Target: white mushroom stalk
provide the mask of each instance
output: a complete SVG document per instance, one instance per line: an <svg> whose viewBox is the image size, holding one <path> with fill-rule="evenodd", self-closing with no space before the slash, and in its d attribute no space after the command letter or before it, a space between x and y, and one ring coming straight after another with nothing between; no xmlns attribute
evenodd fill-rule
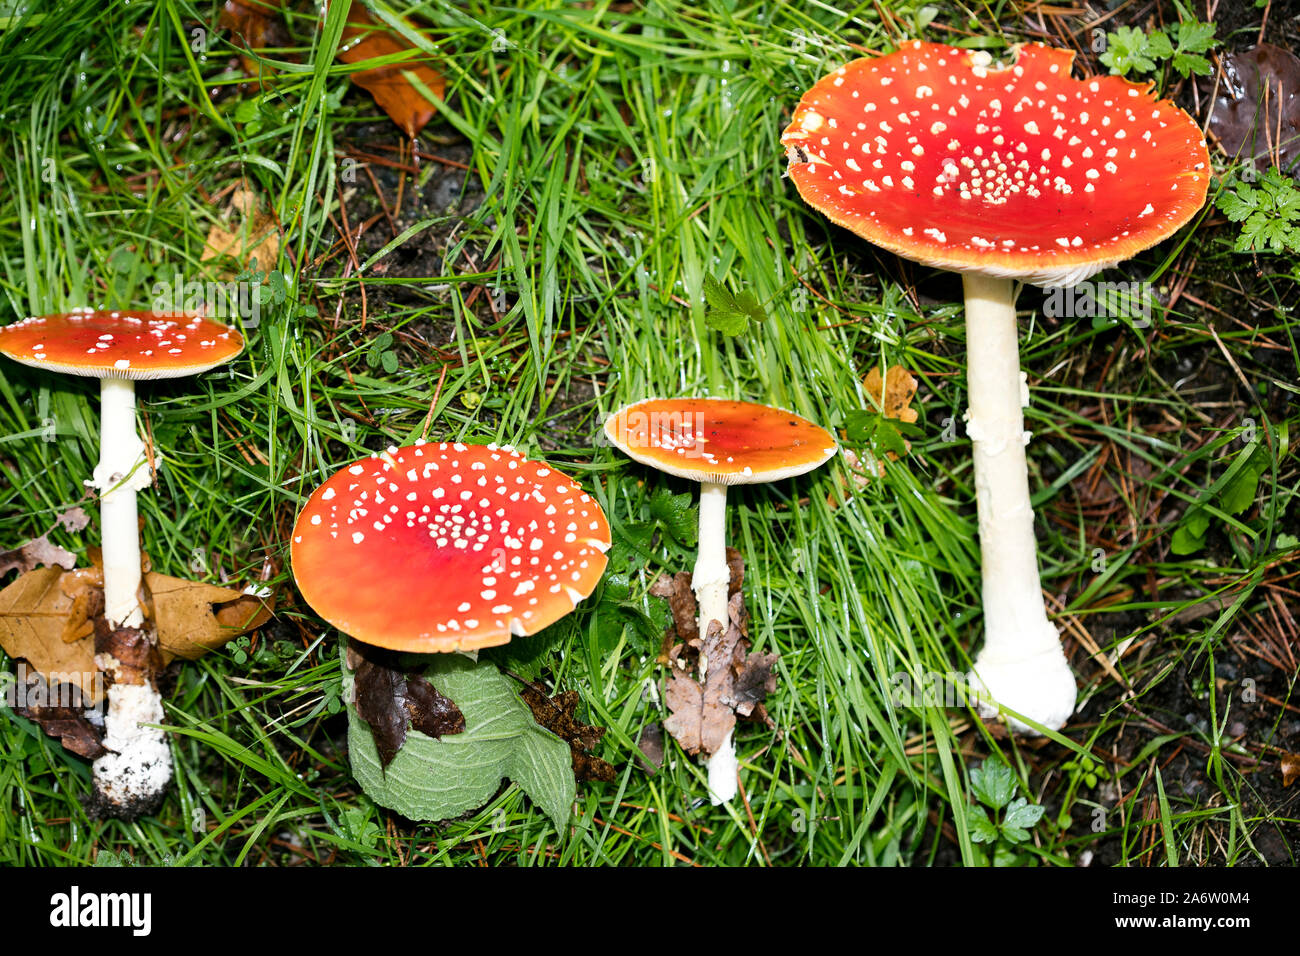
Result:
<svg viewBox="0 0 1300 956"><path fill-rule="evenodd" d="M138 598L142 576L137 493L148 487L152 478L145 447L136 430L134 381L104 377L101 381L101 429L100 458L90 483L100 494L105 616L111 629L143 627L145 618ZM151 672L126 666L107 652L96 656L96 664L113 680L107 693L104 747L110 752L94 761L92 771L96 793L116 807L148 806L164 792L173 772L166 734L158 727L164 716L162 701Z"/></svg>
<svg viewBox="0 0 1300 956"><path fill-rule="evenodd" d="M104 378L101 382L101 426L100 457L90 483L100 494L104 574L105 616L113 627L140 627L144 620L138 597L141 580L141 554L139 542L137 492L149 487L151 472L145 457L145 445L136 432L134 382L128 379Z"/></svg>
<svg viewBox="0 0 1300 956"><path fill-rule="evenodd" d="M730 570L726 560L726 513L727 485L704 481L701 485L698 530L698 553L692 576L692 587L698 606L698 627L701 636L707 635L711 624L716 621L724 631L728 626L728 595L730 580ZM734 731L728 731L719 750L709 756L706 767L710 800L714 806L730 801L738 792L738 762L734 745ZM702 682L707 675L709 662L702 653L699 662L699 677Z"/></svg>
<svg viewBox="0 0 1300 956"><path fill-rule="evenodd" d="M1025 450L1030 434L1024 430L1023 407L1026 397L1020 368L1013 280L964 273L969 401L966 424L972 442L982 569L982 592L985 634L983 647L974 661L972 682L977 692L984 691L993 699L980 701L984 714L996 713L998 703L1053 731L1063 726L1075 707L1076 687L1055 626L1048 619L1041 589ZM1012 726L1023 732L1035 729L1012 716Z"/></svg>

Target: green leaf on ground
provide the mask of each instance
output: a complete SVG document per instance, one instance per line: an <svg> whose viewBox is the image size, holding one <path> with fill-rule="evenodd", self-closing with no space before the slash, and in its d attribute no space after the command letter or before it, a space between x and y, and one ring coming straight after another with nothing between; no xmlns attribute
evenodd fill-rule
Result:
<svg viewBox="0 0 1300 956"><path fill-rule="evenodd" d="M993 809L999 809L1007 805L1016 791L1017 785L1013 772L1006 765L994 760L986 760L982 765L969 771L972 792L983 803Z"/></svg>
<svg viewBox="0 0 1300 956"><path fill-rule="evenodd" d="M1038 823L1045 810L1041 805L1030 805L1025 797L1018 797L1010 803L1006 811L1001 828L1003 835L1013 842L1024 842L1029 836L1028 830Z"/></svg>
<svg viewBox="0 0 1300 956"><path fill-rule="evenodd" d="M687 492L674 496L667 488L660 486L651 495L648 500L650 513L660 526L682 545L691 549L697 544L698 524L698 513L693 504L693 495Z"/></svg>
<svg viewBox="0 0 1300 956"><path fill-rule="evenodd" d="M984 808L973 804L967 811L967 821L970 828L972 842L979 843L993 843L997 841L998 831L996 825L992 822Z"/></svg>
<svg viewBox="0 0 1300 956"><path fill-rule="evenodd" d="M465 732L435 740L411 728L403 746L386 769L381 768L378 751L367 724L358 717L353 701L352 674L344 668L344 692L349 718L349 750L354 776L368 795L377 803L414 820L444 820L485 805L498 790L504 777L513 780L550 818L558 830L568 821L576 789L568 744L537 725L512 682L489 661L474 662L459 654L430 655L423 676L457 705L465 716Z"/></svg>
<svg viewBox="0 0 1300 956"><path fill-rule="evenodd" d="M706 325L729 336L739 335L747 328L749 321L762 322L768 317L753 292L745 291L734 294L713 276L705 274L703 284L703 291L708 307L705 316Z"/></svg>

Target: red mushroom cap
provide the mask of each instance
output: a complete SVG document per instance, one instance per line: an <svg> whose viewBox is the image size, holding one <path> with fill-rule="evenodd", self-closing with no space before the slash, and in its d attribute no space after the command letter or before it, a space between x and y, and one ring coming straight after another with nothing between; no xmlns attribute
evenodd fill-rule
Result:
<svg viewBox="0 0 1300 956"><path fill-rule="evenodd" d="M513 635L533 634L564 616L593 591L605 567L611 532L601 507L571 479L543 462L530 461L509 447L419 442L354 462L333 475L314 492L298 517L291 545L292 570L303 597L325 620L361 642L405 652L443 652L507 643Z"/></svg>
<svg viewBox="0 0 1300 956"><path fill-rule="evenodd" d="M1150 87L1113 76L1071 79L1072 52L1039 45L1013 47L1014 63L993 66L987 53L916 41L889 55L852 61L819 81L801 99L781 140L787 151L790 175L804 200L836 223L901 256L933 266L1052 285L1070 285L1159 242L1185 224L1204 204L1210 177L1209 151L1194 120L1168 100L1155 100Z"/></svg>
<svg viewBox="0 0 1300 956"><path fill-rule="evenodd" d="M23 364L68 374L99 378L148 379L179 377L199 373L229 361L241 352L245 342L238 331L205 318L187 315L129 311L95 311L86 309L62 314L28 318L0 329L0 352Z"/></svg>
<svg viewBox="0 0 1300 956"><path fill-rule="evenodd" d="M791 412L761 404L715 398L650 399L629 405L607 418L604 428L609 439L630 457L666 473L696 481L723 484L763 483L803 474L821 465L837 452L837 442L828 431Z"/></svg>

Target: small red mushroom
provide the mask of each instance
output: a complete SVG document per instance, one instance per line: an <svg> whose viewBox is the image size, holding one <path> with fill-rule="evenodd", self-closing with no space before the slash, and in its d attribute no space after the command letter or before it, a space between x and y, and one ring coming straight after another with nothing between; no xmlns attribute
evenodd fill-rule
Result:
<svg viewBox="0 0 1300 956"><path fill-rule="evenodd" d="M823 78L803 96L782 136L791 176L802 198L833 221L886 249L918 262L962 273L966 299L969 400L968 431L973 442L983 573L986 644L974 663L974 679L999 703L1029 720L1011 719L1019 730L1058 729L1073 711L1077 691L1055 627L1048 621L1041 593L1024 447L1022 388L1014 309L1014 279L1045 286L1070 286L1169 237L1203 207L1211 174L1208 150L1196 122L1169 101L1154 99L1150 86L1111 76L1071 78L1072 52L1031 44L1013 48L1011 63L995 64L987 53L916 41L889 55L852 61Z"/></svg>
<svg viewBox="0 0 1300 956"><path fill-rule="evenodd" d="M100 458L89 483L100 492L105 616L112 627L139 628L144 619L137 595L142 581L136 494L152 482L143 444L136 430L134 380L178 377L200 373L231 360L243 350L243 338L238 331L199 316L81 309L68 313L23 319L0 330L0 353L31 367L101 380ZM110 655L98 655L104 669L115 682L109 687L104 746L112 752L93 763L97 800L105 812L130 817L148 811L161 799L171 775L170 752L163 732L139 726L163 721L163 709L152 675L143 669L126 667Z"/></svg>
<svg viewBox="0 0 1300 956"><path fill-rule="evenodd" d="M717 398L648 399L625 407L607 418L603 428L610 441L635 460L665 473L702 483L699 514L699 551L691 582L699 606L699 632L706 635L711 621L726 628L729 575L725 552L726 532L725 511L728 485L767 483L806 473L825 463L838 450L834 437L824 429L789 411L761 404ZM715 805L731 800L737 793L737 762L732 738L729 733L721 749L708 758L709 793ZM708 662L702 657L700 663L702 680Z"/></svg>

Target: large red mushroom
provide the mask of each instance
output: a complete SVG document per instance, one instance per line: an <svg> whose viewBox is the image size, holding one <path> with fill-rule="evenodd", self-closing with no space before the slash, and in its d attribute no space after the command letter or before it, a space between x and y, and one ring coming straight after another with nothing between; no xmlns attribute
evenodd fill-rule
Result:
<svg viewBox="0 0 1300 956"><path fill-rule="evenodd" d="M1196 122L1170 102L1155 99L1150 86L1111 76L1072 78L1072 52L1031 44L1013 48L1009 63L995 64L987 53L916 41L891 54L852 61L820 80L802 97L782 138L792 179L804 200L838 224L905 258L961 273L965 290L969 397L967 426L973 445L983 576L985 644L974 663L974 684L1012 714L1018 730L1059 729L1075 708L1076 685L1042 598L1027 474L1022 405L1028 401L1019 362L1015 306L1016 280L1049 287L1073 285L1171 236L1203 206L1210 177L1209 153Z"/></svg>

